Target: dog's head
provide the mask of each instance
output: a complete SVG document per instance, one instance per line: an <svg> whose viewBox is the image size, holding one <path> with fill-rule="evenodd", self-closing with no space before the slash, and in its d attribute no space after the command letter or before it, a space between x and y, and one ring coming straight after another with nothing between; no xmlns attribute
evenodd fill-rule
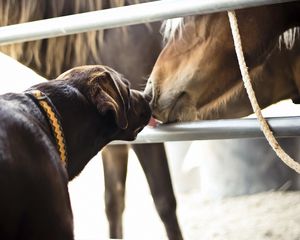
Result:
<svg viewBox="0 0 300 240"><path fill-rule="evenodd" d="M114 137L117 140L134 140L136 136L147 124L151 116L151 111L148 102L142 93L138 91L130 89L129 82L125 79L117 72L107 66L97 65L91 65L87 66L83 66L74 68L60 75L57 79L66 79L73 82L80 91L84 93L88 99L96 108L101 115L111 115L113 120L119 131L117 133Z"/></svg>

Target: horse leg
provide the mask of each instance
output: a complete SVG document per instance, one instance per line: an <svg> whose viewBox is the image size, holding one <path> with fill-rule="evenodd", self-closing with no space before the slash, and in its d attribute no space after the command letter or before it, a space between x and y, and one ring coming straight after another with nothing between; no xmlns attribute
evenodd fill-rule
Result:
<svg viewBox="0 0 300 240"><path fill-rule="evenodd" d="M172 185L168 164L165 149L163 143L158 143L156 144L136 144L132 146L140 162L146 176L156 208L160 217L163 222L165 226L168 237L171 240L181 240L183 239L182 235L177 218L176 213L176 201Z"/></svg>
<svg viewBox="0 0 300 240"><path fill-rule="evenodd" d="M127 170L128 156L128 145L111 145L106 147L102 150L103 168L104 172L105 192L105 202L106 214L108 219L109 225L109 230L110 238L118 238L118 239L123 237L122 220L122 216L124 209L124 202L125 186Z"/></svg>

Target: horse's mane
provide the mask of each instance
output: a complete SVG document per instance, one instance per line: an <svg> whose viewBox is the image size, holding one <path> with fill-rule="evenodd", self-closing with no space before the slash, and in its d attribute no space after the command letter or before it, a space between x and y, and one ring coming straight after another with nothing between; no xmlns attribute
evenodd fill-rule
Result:
<svg viewBox="0 0 300 240"><path fill-rule="evenodd" d="M161 32L163 36L164 42L166 43L170 41L176 37L181 38L183 34L183 30L186 18L173 18L175 19L170 19L163 22L161 29ZM300 29L299 27L296 27L289 29L279 36L278 44L279 48L282 48L283 43L284 45L287 49L292 49L295 43L296 39L300 37Z"/></svg>
<svg viewBox="0 0 300 240"><path fill-rule="evenodd" d="M28 66L32 66L46 77L53 77L58 75L64 70L62 66L81 65L87 64L88 60L92 58L95 62L100 62L100 49L103 42L104 31L93 31L91 32L78 34L29 42L2 46L0 47L0 51L4 52ZM116 7L143 2L146 0L84 0L30 0L32 1L22 0L15 1L7 0L0 0L0 26L15 24L43 19L72 14L90 11L100 10L105 8Z"/></svg>

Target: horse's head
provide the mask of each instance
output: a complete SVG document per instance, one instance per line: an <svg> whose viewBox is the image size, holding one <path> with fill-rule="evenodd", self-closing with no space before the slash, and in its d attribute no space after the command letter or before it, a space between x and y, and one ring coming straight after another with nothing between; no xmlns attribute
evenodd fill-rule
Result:
<svg viewBox="0 0 300 240"><path fill-rule="evenodd" d="M169 38L154 67L147 84L145 92L152 95L152 105L154 116L164 122L185 121L199 119L228 118L245 116L252 112L250 105L244 90L240 75L228 19L226 12L201 16L189 17L178 25L174 35ZM263 77L272 77L276 73L282 75L276 67L270 70L271 63L286 65L289 60L287 50L283 48L282 53L278 49L278 36L291 25L283 10L278 5L238 11L237 14L246 60L255 82L255 90L262 92L262 86L267 87L268 81L259 81ZM285 85L281 80L279 84L271 84L269 94L259 94L258 99L263 107L289 96L290 90L278 95L276 91Z"/></svg>

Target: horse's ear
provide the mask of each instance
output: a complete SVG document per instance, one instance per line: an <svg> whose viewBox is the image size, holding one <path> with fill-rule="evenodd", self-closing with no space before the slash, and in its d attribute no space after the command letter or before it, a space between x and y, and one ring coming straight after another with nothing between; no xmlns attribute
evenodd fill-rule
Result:
<svg viewBox="0 0 300 240"><path fill-rule="evenodd" d="M91 91L91 99L93 103L97 108L98 111L102 114L106 114L111 112L115 118L116 123L118 127L122 129L126 129L128 125L127 113L128 97L123 93L128 93L128 89L120 89L123 88L128 88L128 86L121 82L121 78L118 78L117 74L112 74L107 71L103 71L94 75L93 78L89 82L90 87Z"/></svg>

